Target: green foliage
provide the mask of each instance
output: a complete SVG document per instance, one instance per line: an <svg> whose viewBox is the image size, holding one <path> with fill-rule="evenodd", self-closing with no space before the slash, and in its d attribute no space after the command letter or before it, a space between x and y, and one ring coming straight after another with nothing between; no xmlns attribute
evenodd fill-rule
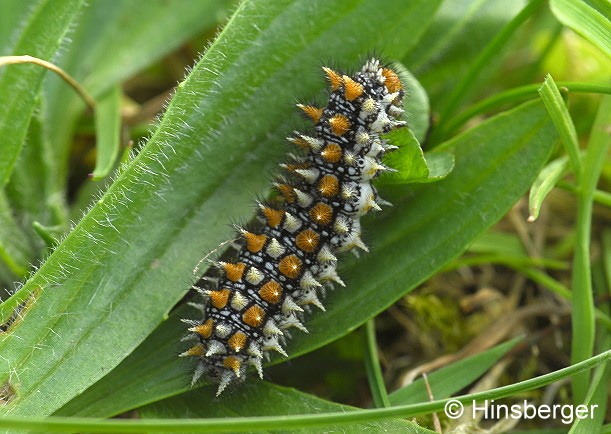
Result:
<svg viewBox="0 0 611 434"><path fill-rule="evenodd" d="M610 97L588 99L589 113L571 113L562 97L563 87L537 67L556 60L551 45L562 45L559 22L583 36L598 50L608 51L608 14L585 3L577 8L567 1L521 3L496 0L329 1L249 0L231 6L220 0L115 0L110 7L104 0L35 0L26 9L22 1L10 0L0 3L0 54L31 55L55 63L78 81L97 101L92 122L80 97L63 80L37 65L2 65L0 69L0 243L0 279L6 289L0 311L0 428L104 432L229 432L247 429L279 430L320 427L357 431L430 432L403 418L443 409L443 400L427 404L422 380L387 396L379 367L372 320L366 330L366 362L375 403L389 411L368 411L317 398L311 394L255 380L216 400L211 386L189 389L191 363L178 358L188 307L181 300L197 277L193 272L202 256L233 236L229 222L249 220L254 195L265 196L277 161L287 152L283 137L303 125L297 116L287 116L294 102L324 95L324 82L317 70L322 61L350 70L375 51L396 64L407 85L407 119L412 128L391 138L403 148L387 161L400 172L379 180L381 194L395 206L365 220L365 234L373 251L364 258L344 257L340 271L349 288L327 294L327 311L313 314L307 324L310 334L296 334L287 347L291 358L310 352L359 328L435 274L470 260L507 265L573 303L572 368L510 389L515 394L579 373L573 385L574 402L606 406L610 323L608 309L594 307L594 294L609 296L611 259L599 265L607 279L592 280L593 259L589 256L594 201L609 204L606 192L596 190L600 176L608 186ZM547 197L563 180L577 201L571 292L541 267L562 268L554 258L530 258L514 239L496 237L491 229L531 187L532 217L536 218ZM204 52L179 84L162 118L151 128L148 140L120 164L122 84L137 74L154 73L164 56L191 43ZM436 399L445 399L462 390L501 358L515 342L510 342L456 363L429 377ZM105 180L71 182L70 155L87 122L94 125L97 151L93 178ZM517 53L516 41L548 37L548 44L527 46L534 68L522 68L518 84L503 71ZM108 418L135 408L146 422L118 426L76 417ZM579 81L566 85L571 92L611 93L609 84ZM574 430L597 430L605 422L600 418L574 424ZM215 418L183 425L160 422L161 418ZM511 396L498 388L485 395L489 399ZM253 416L251 425L230 419L234 416ZM594 126L583 136L577 122ZM223 16L231 17L212 39ZM460 257L471 246L474 252L482 256ZM13 291L13 281L25 283ZM608 233L604 247L611 252ZM283 419L286 414L307 416Z"/></svg>

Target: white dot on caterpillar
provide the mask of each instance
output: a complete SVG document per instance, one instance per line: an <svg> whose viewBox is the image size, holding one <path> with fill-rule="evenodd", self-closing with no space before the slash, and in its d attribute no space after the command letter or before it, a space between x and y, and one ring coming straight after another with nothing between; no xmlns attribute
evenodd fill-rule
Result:
<svg viewBox="0 0 611 434"><path fill-rule="evenodd" d="M362 145L366 144L368 143L370 139L370 135L363 129L359 129L355 137L357 144Z"/></svg>
<svg viewBox="0 0 611 434"><path fill-rule="evenodd" d="M270 256L275 259L282 255L285 251L285 247L280 244L277 239L273 238L268 245L266 249L266 253ZM288 217L286 220L289 221ZM292 232L297 229L293 229L295 230L289 232ZM291 216L291 218L295 218L293 217Z"/></svg>
<svg viewBox="0 0 611 434"><path fill-rule="evenodd" d="M344 154L344 163L349 166L354 166L355 164L356 159L355 155L351 152L346 151Z"/></svg>
<svg viewBox="0 0 611 434"><path fill-rule="evenodd" d="M248 299L242 294L241 293L236 291L233 296L230 303L232 308L237 311L240 311L245 308L248 303Z"/></svg>
<svg viewBox="0 0 611 434"><path fill-rule="evenodd" d="M303 191L296 188L295 187L294 192L297 198L297 201L300 207L305 208L309 206L312 202L313 201L313 197L309 194Z"/></svg>
<svg viewBox="0 0 611 434"><path fill-rule="evenodd" d="M288 232L293 233L299 229L302 225L302 223L300 219L298 219L294 216L292 214L286 213L283 228L287 230Z"/></svg>
<svg viewBox="0 0 611 434"><path fill-rule="evenodd" d="M245 279L248 282L254 285L258 284L262 281L264 277L263 273L256 268L254 267L250 267L246 274Z"/></svg>
<svg viewBox="0 0 611 434"><path fill-rule="evenodd" d="M363 102L362 107L363 112L367 115L370 115L374 113L378 108L377 104L376 103L372 98L368 98Z"/></svg>

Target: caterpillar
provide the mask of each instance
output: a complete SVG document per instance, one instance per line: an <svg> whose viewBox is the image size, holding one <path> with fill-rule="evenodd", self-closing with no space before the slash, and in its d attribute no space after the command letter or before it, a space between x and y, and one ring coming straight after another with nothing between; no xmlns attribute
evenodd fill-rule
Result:
<svg viewBox="0 0 611 434"><path fill-rule="evenodd" d="M314 131L309 135L297 132L287 139L301 149L303 155L290 157L290 161L280 166L287 172L273 183L278 198L257 203L259 216L251 228L237 227L235 259L230 262L216 261L219 276L206 281L205 287L193 286L203 298L203 303L196 305L203 314L201 319L183 320L189 327L185 339L197 342L180 355L199 358L192 380L193 385L204 375L218 384L217 397L233 382L243 381L250 366L263 378L262 362L274 350L287 358L283 345L290 336L288 329L293 328L307 332L303 322L313 306L325 311L319 298L327 287L346 286L336 272L337 254L354 249L368 250L361 238L360 218L371 210L381 210L380 205L390 205L379 197L371 181L382 172L393 170L380 162L384 154L398 148L382 138L382 134L406 125L401 119L404 90L398 74L390 68L382 66L378 59L372 58L350 77L323 66L330 88L327 105L323 108L301 104L297 105L314 124Z"/></svg>

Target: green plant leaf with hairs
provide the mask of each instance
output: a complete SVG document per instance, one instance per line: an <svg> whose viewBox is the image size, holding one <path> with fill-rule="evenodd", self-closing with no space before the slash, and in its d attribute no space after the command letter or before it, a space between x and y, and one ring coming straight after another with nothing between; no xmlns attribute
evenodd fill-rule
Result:
<svg viewBox="0 0 611 434"><path fill-rule="evenodd" d="M355 68L357 58L383 43L389 55L401 56L418 40L439 2L417 1L396 11L394 2L349 1L328 3L260 0L242 3L227 26L180 86L166 113L145 147L124 169L108 189L21 290L21 294L39 293L20 321L12 327L0 343L0 382L10 384L17 394L0 412L12 414L49 415L107 374L140 344L163 319L193 281L192 271L200 256L231 237L228 219L245 219L251 214L252 193L262 194L268 187L267 172L285 149L284 138L298 123L286 121L285 111L292 106L296 94L308 98L323 91L325 85L316 69L322 56L334 54L337 62ZM300 29L300 38L285 38L305 20L316 25ZM355 36L354 27L363 30Z"/></svg>

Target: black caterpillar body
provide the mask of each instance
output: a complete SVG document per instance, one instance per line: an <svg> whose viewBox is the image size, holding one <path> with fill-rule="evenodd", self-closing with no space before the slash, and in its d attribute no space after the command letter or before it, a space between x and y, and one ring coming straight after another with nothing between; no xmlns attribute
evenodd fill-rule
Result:
<svg viewBox="0 0 611 434"><path fill-rule="evenodd" d="M196 288L204 298L202 319L184 321L190 326L188 338L198 342L181 355L200 358L192 380L194 384L203 374L219 383L217 396L232 382L244 379L249 366L253 366L262 378L262 363L272 349L286 356L283 345L289 336L287 329L294 328L308 332L302 323L312 306L325 310L319 298L327 286L344 285L336 272L336 254L356 248L368 251L361 238L360 217L383 204L371 182L379 173L390 169L380 162L383 155L396 147L382 139L381 135L406 124L400 118L403 112L401 106L404 90L398 75L393 70L381 66L377 59L369 59L358 72L350 76L340 74L328 68L323 68L330 83L330 93L327 106L323 108L298 104L315 124L313 135L296 133L289 140L307 152L306 156L294 157L292 162L281 165L289 174L273 184L282 198L276 202L258 203L260 224L257 230L238 228L239 242L236 260L229 262L217 262L221 276L209 282L207 288Z"/></svg>

